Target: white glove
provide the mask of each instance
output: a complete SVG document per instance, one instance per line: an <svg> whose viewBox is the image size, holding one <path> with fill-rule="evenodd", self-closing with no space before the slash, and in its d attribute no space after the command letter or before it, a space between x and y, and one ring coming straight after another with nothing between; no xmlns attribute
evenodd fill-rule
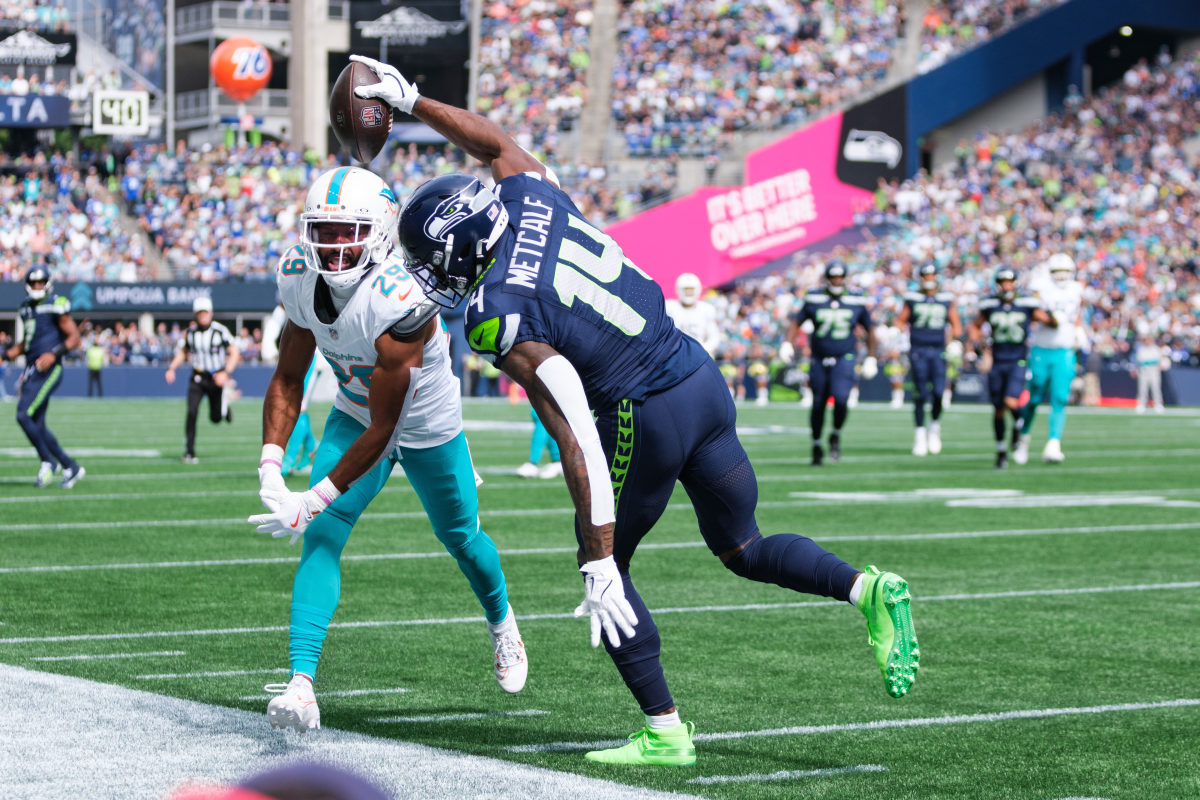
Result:
<svg viewBox="0 0 1200 800"><path fill-rule="evenodd" d="M862 363L861 374L862 378L866 380L872 380L878 373L877 359L872 356L867 356Z"/></svg>
<svg viewBox="0 0 1200 800"><path fill-rule="evenodd" d="M638 621L634 612L624 594L623 583L614 559L611 555L605 558L585 563L579 570L585 577L585 599L574 611L575 618L590 613L592 647L598 647L602 628L612 646L617 647L620 643L620 637L617 630L618 626L627 638L632 638L635 633L634 627Z"/></svg>
<svg viewBox="0 0 1200 800"><path fill-rule="evenodd" d="M289 544L295 544L303 534L316 515L325 509L341 494L326 477L316 486L305 492L287 492L272 499L278 507L266 514L251 515L247 521L257 526L257 532L270 534L276 538L291 536ZM265 497L263 502L270 505Z"/></svg>
<svg viewBox="0 0 1200 800"><path fill-rule="evenodd" d="M372 69L380 80L379 83L357 87L354 91L355 95L361 98L380 98L396 109L408 114L412 114L413 108L420 95L416 87L391 65L361 55L351 55L349 59L362 63Z"/></svg>
<svg viewBox="0 0 1200 800"><path fill-rule="evenodd" d="M947 345L946 350L946 354L951 358L959 358L963 356L964 350L962 342L956 339L952 339Z"/></svg>
<svg viewBox="0 0 1200 800"><path fill-rule="evenodd" d="M259 495L265 507L272 512L278 510L280 498L290 492L283 479L281 472L281 465L283 457L283 449L277 445L267 444L263 446L258 473L260 481L260 490Z"/></svg>

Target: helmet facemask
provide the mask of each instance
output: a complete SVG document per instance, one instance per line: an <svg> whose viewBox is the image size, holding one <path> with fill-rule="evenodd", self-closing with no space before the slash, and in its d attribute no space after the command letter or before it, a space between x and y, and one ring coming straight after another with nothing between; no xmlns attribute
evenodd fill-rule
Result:
<svg viewBox="0 0 1200 800"><path fill-rule="evenodd" d="M345 288L358 282L366 271L385 257L389 249L377 230L374 222L349 215L324 214L315 219L306 214L302 216L300 240L314 270L331 286ZM361 251L353 263L338 263L339 254L361 246ZM327 266L322 256L333 251L332 262L334 266ZM335 226L346 226L346 235L335 235Z"/></svg>

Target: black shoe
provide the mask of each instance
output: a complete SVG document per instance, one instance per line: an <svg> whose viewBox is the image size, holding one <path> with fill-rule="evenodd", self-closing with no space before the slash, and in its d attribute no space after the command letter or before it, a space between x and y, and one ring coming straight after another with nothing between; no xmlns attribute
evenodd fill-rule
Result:
<svg viewBox="0 0 1200 800"><path fill-rule="evenodd" d="M998 451L996 456L995 469L999 471L1006 470L1008 466L1008 456L1007 451Z"/></svg>
<svg viewBox="0 0 1200 800"><path fill-rule="evenodd" d="M840 458L840 434L835 432L830 434L829 445L830 449L829 454L831 462L838 462Z"/></svg>
<svg viewBox="0 0 1200 800"><path fill-rule="evenodd" d="M228 408L226 412L224 419L227 423L232 423L233 419L232 408Z"/></svg>
<svg viewBox="0 0 1200 800"><path fill-rule="evenodd" d="M823 447L818 443L814 443L812 446L812 459L811 466L822 466L823 463L824 453Z"/></svg>

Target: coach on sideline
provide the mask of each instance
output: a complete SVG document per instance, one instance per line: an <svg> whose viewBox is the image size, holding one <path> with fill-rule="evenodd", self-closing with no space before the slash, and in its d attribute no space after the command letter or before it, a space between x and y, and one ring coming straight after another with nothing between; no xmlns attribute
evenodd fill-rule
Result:
<svg viewBox="0 0 1200 800"><path fill-rule="evenodd" d="M190 464L199 462L195 454L195 440L198 411L202 397L207 396L211 421L216 425L223 419L232 423L231 401L234 384L231 377L241 358L231 332L221 323L214 321L212 301L206 297L197 297L193 303L194 323L188 327L164 376L168 384L174 384L176 369L189 357L193 371L187 393L186 441L182 462Z"/></svg>

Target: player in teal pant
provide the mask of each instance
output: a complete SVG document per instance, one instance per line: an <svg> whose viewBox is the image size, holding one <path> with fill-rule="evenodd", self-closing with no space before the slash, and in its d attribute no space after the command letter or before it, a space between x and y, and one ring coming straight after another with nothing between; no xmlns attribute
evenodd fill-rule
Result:
<svg viewBox="0 0 1200 800"><path fill-rule="evenodd" d="M560 452L557 443L549 433L535 411L531 406L530 412L534 427L530 443L529 460L516 470L519 476L525 478L556 478L563 474ZM538 467L543 451L548 451L550 459L549 463Z"/></svg>
<svg viewBox="0 0 1200 800"><path fill-rule="evenodd" d="M304 379L304 392L296 425L288 441L282 465L282 473L286 476L294 473L298 474L311 467L317 445L312 429L311 420L307 410L315 385L315 373L318 360L314 358Z"/></svg>

